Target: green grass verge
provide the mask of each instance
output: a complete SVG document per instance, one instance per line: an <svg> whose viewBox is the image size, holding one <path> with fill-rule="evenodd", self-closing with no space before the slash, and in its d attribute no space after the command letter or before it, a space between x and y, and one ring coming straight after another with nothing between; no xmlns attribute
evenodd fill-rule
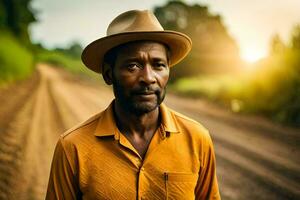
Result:
<svg viewBox="0 0 300 200"><path fill-rule="evenodd" d="M200 76L189 78L184 78L177 80L174 84L170 85L170 90L177 93L187 96L194 97L203 97L213 101L217 101L221 98L225 100L227 98L224 96L231 94L237 93L237 92L242 86L240 82L239 83L232 79L232 77L228 75L200 75Z"/></svg>
<svg viewBox="0 0 300 200"><path fill-rule="evenodd" d="M33 72L34 68L34 58L32 52L23 45L9 32L4 30L0 30L0 85L6 84L16 80L23 79L27 78Z"/></svg>
<svg viewBox="0 0 300 200"><path fill-rule="evenodd" d="M60 52L54 51L42 50L40 51L39 51L36 57L37 61L38 62L42 62L51 64L54 66L61 67L71 72L76 74L89 76L92 77L98 77L99 79L99 75L86 68L81 61L80 58L77 58L71 57Z"/></svg>

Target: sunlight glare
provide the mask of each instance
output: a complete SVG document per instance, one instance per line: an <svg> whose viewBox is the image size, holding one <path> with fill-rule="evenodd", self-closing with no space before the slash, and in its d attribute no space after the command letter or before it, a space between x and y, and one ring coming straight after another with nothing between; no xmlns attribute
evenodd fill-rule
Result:
<svg viewBox="0 0 300 200"><path fill-rule="evenodd" d="M253 49L245 51L242 55L242 59L247 62L250 63L254 63L264 57L263 53L259 51Z"/></svg>

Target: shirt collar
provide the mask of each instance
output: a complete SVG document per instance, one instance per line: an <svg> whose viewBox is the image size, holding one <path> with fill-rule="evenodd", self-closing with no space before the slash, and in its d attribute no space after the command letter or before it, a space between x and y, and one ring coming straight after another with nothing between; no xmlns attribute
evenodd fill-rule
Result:
<svg viewBox="0 0 300 200"><path fill-rule="evenodd" d="M162 125L165 131L171 133L178 133L180 132L177 124L177 121L174 115L167 106L163 103L162 103L159 108L160 108L160 112L162 119Z"/></svg>
<svg viewBox="0 0 300 200"><path fill-rule="evenodd" d="M99 119L94 135L99 137L106 136L113 136L116 138L114 139L119 139L119 135L117 129L117 128L114 117L113 110L114 101L112 101L105 111L104 109L104 111ZM174 133L179 133L179 130L176 119L174 115L167 106L166 106L162 103L159 108L162 119L162 126L165 132Z"/></svg>

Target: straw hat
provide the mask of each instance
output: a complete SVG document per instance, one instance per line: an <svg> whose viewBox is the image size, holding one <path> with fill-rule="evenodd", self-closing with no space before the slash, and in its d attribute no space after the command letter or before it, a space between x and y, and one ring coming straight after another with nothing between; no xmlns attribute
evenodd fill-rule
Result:
<svg viewBox="0 0 300 200"><path fill-rule="evenodd" d="M163 43L168 46L171 52L170 59L170 66L174 65L181 61L188 53L191 49L192 43L190 38L186 35L182 33L174 31L164 30L163 28L153 13L147 10L143 11L137 10L132 10L121 14L114 19L110 24L107 29L107 36L94 41L87 46L83 51L81 58L84 64L90 69L100 74L102 70L103 59L104 55L111 49L119 45L130 42L143 40L154 41L158 42Z"/></svg>

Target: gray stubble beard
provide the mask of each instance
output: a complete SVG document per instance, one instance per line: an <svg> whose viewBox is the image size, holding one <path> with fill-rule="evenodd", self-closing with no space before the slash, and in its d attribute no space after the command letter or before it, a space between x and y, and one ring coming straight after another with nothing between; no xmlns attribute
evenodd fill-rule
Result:
<svg viewBox="0 0 300 200"><path fill-rule="evenodd" d="M123 87L120 85L115 81L113 81L113 89L116 100L122 107L124 109L130 113L132 113L138 116L141 115L146 114L154 110L159 107L159 106L163 101L165 97L166 93L166 87L161 90L161 92L157 91L155 91L156 98L156 102L155 105L147 105L143 103L135 102L130 98L126 98L126 96L123 92Z"/></svg>

